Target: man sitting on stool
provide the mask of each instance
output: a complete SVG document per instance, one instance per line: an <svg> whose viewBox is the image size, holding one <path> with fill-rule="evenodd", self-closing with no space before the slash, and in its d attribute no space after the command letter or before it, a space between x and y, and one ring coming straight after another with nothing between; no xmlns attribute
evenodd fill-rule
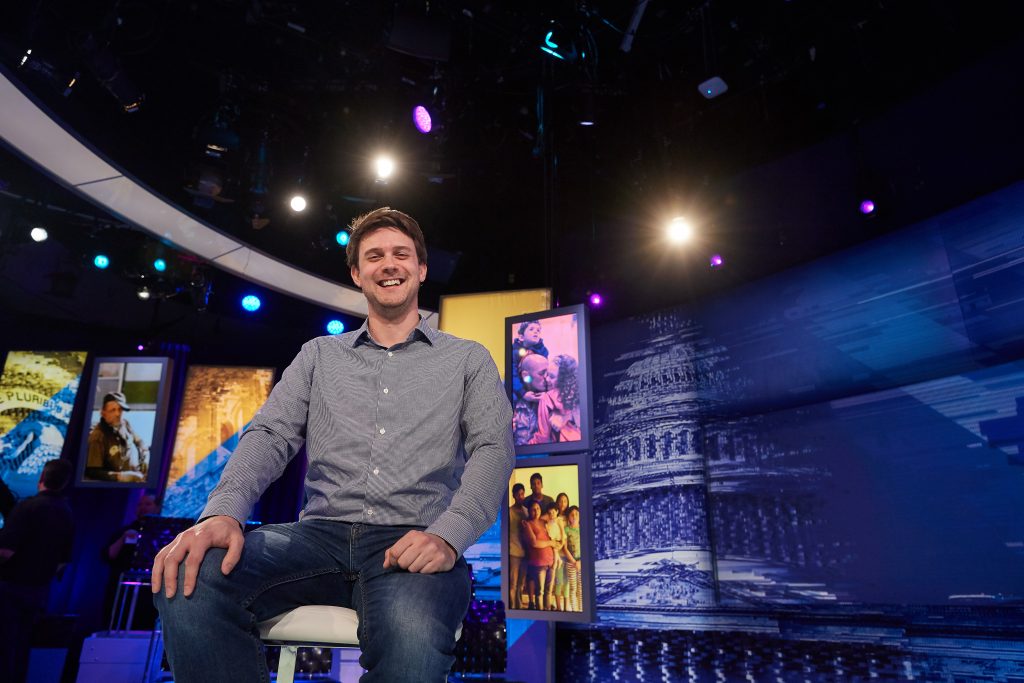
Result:
<svg viewBox="0 0 1024 683"><path fill-rule="evenodd" d="M175 682L269 681L255 624L306 603L352 607L358 612L363 682L442 682L454 662L455 634L468 608L471 586L463 553L495 521L513 465L512 412L493 361L483 346L433 330L418 316L418 291L427 274L426 250L419 224L403 212L382 208L355 220L347 250L351 277L367 298L368 320L359 330L306 342L244 434L196 526L183 533L157 555L151 576ZM243 536L241 527L255 502L305 442L307 448L306 505L297 523L264 526Z"/></svg>

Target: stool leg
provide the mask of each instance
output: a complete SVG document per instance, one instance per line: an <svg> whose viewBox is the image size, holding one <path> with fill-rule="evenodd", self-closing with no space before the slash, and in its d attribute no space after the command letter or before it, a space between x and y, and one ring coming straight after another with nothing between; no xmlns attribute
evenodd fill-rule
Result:
<svg viewBox="0 0 1024 683"><path fill-rule="evenodd" d="M297 652L297 646L282 646L279 661L277 679L277 683L293 683Z"/></svg>

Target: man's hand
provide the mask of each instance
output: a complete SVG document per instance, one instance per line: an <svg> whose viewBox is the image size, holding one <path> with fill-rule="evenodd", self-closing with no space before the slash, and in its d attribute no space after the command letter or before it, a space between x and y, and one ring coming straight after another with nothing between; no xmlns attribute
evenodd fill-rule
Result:
<svg viewBox="0 0 1024 683"><path fill-rule="evenodd" d="M151 583L152 593L158 593L162 582L168 600L176 593L179 564L185 561L184 596L188 597L194 592L199 567L206 552L210 547L226 548L227 552L221 565L221 570L226 576L240 560L244 539L238 520L228 516L214 516L179 534L172 543L166 546L157 554L153 565Z"/></svg>
<svg viewBox="0 0 1024 683"><path fill-rule="evenodd" d="M448 571L453 567L457 559L456 552L448 543L438 536L420 531L414 530L409 532L385 552L383 568L398 567L413 573L434 573Z"/></svg>

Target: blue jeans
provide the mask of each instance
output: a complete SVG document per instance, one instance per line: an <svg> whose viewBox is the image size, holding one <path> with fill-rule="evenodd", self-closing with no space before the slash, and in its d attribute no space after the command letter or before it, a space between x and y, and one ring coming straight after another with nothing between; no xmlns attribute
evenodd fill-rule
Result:
<svg viewBox="0 0 1024 683"><path fill-rule="evenodd" d="M433 574L420 574L383 566L384 551L411 529L320 520L304 520L295 523L265 526L246 534L241 561L227 577L220 572L223 549L211 549L204 558L193 594L183 598L184 565L180 569L177 594L168 601L162 591L153 597L162 619L166 651L176 683L270 681L256 624L305 603L353 607L359 615L360 664L367 670L360 683L443 682L454 661L455 632L467 612L470 598L470 580L466 562L461 557L451 571Z"/></svg>

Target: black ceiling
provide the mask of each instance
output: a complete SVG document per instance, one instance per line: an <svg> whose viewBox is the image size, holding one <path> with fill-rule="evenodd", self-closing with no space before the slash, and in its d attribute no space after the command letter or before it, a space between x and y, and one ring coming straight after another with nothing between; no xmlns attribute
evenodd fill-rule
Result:
<svg viewBox="0 0 1024 683"><path fill-rule="evenodd" d="M338 2L241 0L83 3L62 1L6 4L0 12L0 58L55 114L144 183L227 232L306 269L350 284L333 233L363 211L384 202L418 216L432 245L433 274L420 303L435 308L440 294L552 285L560 304L578 303L594 288L608 297L607 317L635 313L704 296L884 233L1024 176L1018 124L1024 105L1021 65L1024 10L1017 3L937 2L687 1L609 2ZM55 197L82 214L92 212L5 153L1 180L18 197ZM669 250L659 236L666 218L686 214L703 237L688 250ZM400 170L387 186L374 182L370 161L381 150L395 155ZM553 59L538 48L549 29L564 47L568 36L580 56L575 63ZM429 136L412 127L411 107L428 103L438 125ZM716 74L730 84L728 93L707 101L696 84ZM294 215L285 204L299 186L310 198L310 210ZM879 200L879 214L866 222L855 209L867 193ZM624 32L640 6L645 8L629 52L622 51ZM725 255L726 267L712 272L706 260L713 251ZM210 142L228 149L218 161L203 153ZM195 197L219 182L218 202ZM122 111L139 93L145 96L136 113ZM593 128L577 125L584 112L596 117ZM253 218L270 220L263 229L253 229Z"/></svg>

